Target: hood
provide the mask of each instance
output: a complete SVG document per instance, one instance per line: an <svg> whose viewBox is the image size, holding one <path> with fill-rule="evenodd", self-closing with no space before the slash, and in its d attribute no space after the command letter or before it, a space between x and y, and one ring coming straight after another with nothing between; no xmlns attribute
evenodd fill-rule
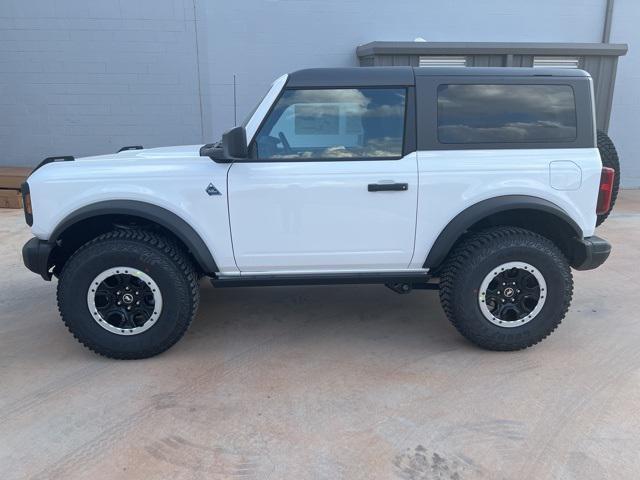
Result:
<svg viewBox="0 0 640 480"><path fill-rule="evenodd" d="M75 158L73 157L50 157L41 162L31 173L29 177L30 178L39 171L41 167L54 163L58 164L56 170L60 173L67 171L74 170L84 164L88 167L87 163L92 163L91 167L111 169L118 167L122 167L129 168L132 164L139 165L146 165L145 169L152 165L156 165L160 167L167 167L170 163L179 164L183 164L187 161L202 160L200 153L200 149L203 145L187 145L185 146L177 146L132 150L127 150L110 154Z"/></svg>
<svg viewBox="0 0 640 480"><path fill-rule="evenodd" d="M127 150L111 154L100 155L76 158L76 161L106 160L109 159L141 159L145 158L154 159L186 157L200 157L199 151L202 145L184 145L182 146L159 147L135 150Z"/></svg>

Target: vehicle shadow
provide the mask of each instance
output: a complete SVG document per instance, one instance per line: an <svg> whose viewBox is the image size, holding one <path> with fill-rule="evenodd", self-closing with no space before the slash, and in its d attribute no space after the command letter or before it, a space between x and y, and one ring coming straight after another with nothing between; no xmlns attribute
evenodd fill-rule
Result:
<svg viewBox="0 0 640 480"><path fill-rule="evenodd" d="M214 288L203 280L199 312L186 337L181 342L185 349L216 348L211 344L222 343L237 350L268 342L275 347L325 344L328 349L357 343L363 347L388 348L418 349L426 353L462 348L473 348L451 326L441 309L437 291L417 290L405 295L399 295L381 285L354 285L241 288Z"/></svg>

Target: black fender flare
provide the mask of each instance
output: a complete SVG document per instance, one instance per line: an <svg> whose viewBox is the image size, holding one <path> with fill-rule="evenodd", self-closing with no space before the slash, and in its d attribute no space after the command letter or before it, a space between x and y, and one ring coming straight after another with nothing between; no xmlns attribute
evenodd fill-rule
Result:
<svg viewBox="0 0 640 480"><path fill-rule="evenodd" d="M436 268L442 263L457 240L472 226L479 221L499 212L524 209L540 211L554 215L567 224L575 234L576 238L583 238L583 232L581 228L562 208L547 200L538 197L523 195L505 195L481 201L467 208L454 217L440 233L430 250L424 263L424 268Z"/></svg>
<svg viewBox="0 0 640 480"><path fill-rule="evenodd" d="M131 200L111 200L90 204L80 208L67 216L57 225L49 238L49 242L56 242L65 230L77 223L89 218L107 215L127 215L139 217L159 225L171 232L187 247L204 273L217 273L218 268L210 251L198 233L184 220L174 213L162 207L146 202Z"/></svg>

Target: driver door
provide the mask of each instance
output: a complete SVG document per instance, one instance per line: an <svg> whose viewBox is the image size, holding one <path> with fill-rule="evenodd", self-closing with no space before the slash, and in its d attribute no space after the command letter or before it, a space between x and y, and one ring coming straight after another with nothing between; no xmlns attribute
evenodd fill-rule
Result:
<svg viewBox="0 0 640 480"><path fill-rule="evenodd" d="M413 90L405 87L380 88L286 89L258 131L251 145L251 160L234 162L228 173L229 214L235 261L242 274L257 272L292 273L398 270L409 268L414 248L417 196L417 163L415 149L408 145L405 124L412 124L414 116L406 111L413 108Z"/></svg>

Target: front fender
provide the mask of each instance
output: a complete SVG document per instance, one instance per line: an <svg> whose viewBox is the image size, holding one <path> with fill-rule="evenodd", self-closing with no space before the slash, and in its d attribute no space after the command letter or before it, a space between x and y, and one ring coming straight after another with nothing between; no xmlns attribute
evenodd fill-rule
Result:
<svg viewBox="0 0 640 480"><path fill-rule="evenodd" d="M185 157L180 158L164 157L105 159L99 157L46 165L29 178L34 218L32 233L42 240L54 241L71 223L97 214L125 214L134 215L156 222L170 230L192 250L205 271L236 272L237 268L234 261L229 228L226 185L226 178L229 165L219 165L205 157ZM222 195L211 196L207 192L207 187L211 182Z"/></svg>
<svg viewBox="0 0 640 480"><path fill-rule="evenodd" d="M213 273L218 272L218 268L212 255L200 235L184 220L174 213L161 207L149 203L131 200L109 200L87 205L66 216L56 227L50 235L49 243L55 243L66 230L79 222L90 218L108 215L127 215L139 217L164 227L171 232L187 246L202 270L206 273Z"/></svg>

